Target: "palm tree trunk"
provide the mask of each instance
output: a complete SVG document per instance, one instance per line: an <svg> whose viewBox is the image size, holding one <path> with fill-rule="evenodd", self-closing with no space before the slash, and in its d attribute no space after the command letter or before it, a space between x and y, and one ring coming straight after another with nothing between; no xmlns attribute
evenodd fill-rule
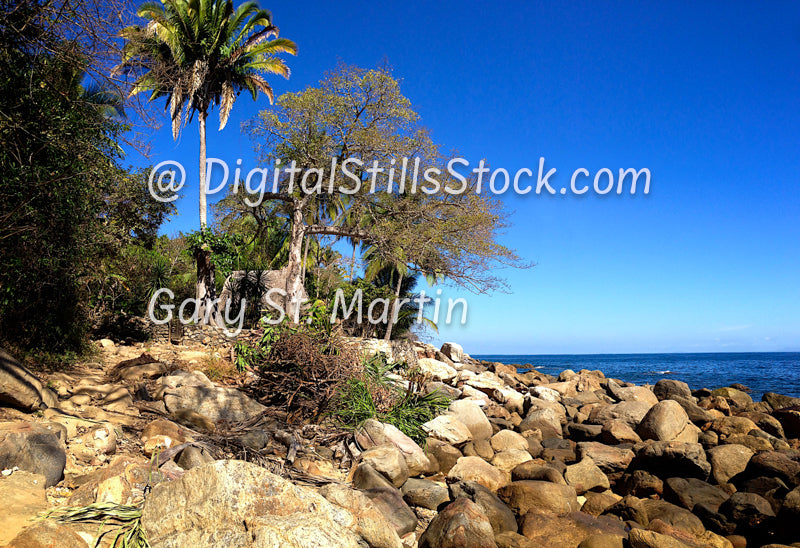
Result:
<svg viewBox="0 0 800 548"><path fill-rule="evenodd" d="M196 293L198 319L202 324L208 317L208 323L220 326L224 323L214 303L216 296L214 265L211 259L211 249L204 245L197 253L197 270ZM200 144L199 175L199 209L201 230L207 229L206 168L206 123L207 113L198 112Z"/></svg>
<svg viewBox="0 0 800 548"><path fill-rule="evenodd" d="M354 239L353 244L353 249L351 262L350 277L350 278L351 283L354 279L354 270L356 258L356 251L357 243Z"/></svg>
<svg viewBox="0 0 800 548"><path fill-rule="evenodd" d="M399 272L399 277L396 288L395 293L395 299L392 305L390 314L388 320L386 332L384 338L385 342L391 340L392 330L394 323L394 318L396 314L396 309L399 303L399 299L403 278L403 274Z"/></svg>

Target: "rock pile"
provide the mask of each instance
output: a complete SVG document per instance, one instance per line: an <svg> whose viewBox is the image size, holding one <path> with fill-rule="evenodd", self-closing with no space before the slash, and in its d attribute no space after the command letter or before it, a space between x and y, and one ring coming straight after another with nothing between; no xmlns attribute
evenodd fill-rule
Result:
<svg viewBox="0 0 800 548"><path fill-rule="evenodd" d="M152 488L143 504L142 524L154 548L231 546L238 547L296 546L442 548L767 547L800 545L800 400L770 393L757 403L740 387L694 390L680 381L665 379L652 386L638 386L605 377L601 371L564 371L557 377L471 359L458 344L446 343L441 350L418 344L418 366L429 378L426 390L439 390L454 398L447 411L422 426L428 438L421 446L393 426L370 419L357 428L346 444L301 449L294 467L317 480L301 485L250 462L215 459L195 440L218 426L258 415L264 408L235 388L218 386L198 371L172 370L150 362L115 366L112 377L61 379L56 401L43 385L30 382L14 398L0 392L0 400L30 411L0 425L0 494L14 506L7 515L16 525L0 529L0 544L42 546L61 535L73 545L94 540L90 531L52 525L23 529L21 519L45 508L44 489L69 489L69 505L97 502L136 503ZM131 384L151 377L153 399L148 406L164 413L136 430L130 420L140 420ZM268 432L249 430L246 442L257 453L275 442ZM28 375L6 354L2 363L12 363L14 373L1 377L0 390L14 392L12 378ZM94 470L81 476L73 473L81 464ZM159 481L153 481L154 460Z"/></svg>

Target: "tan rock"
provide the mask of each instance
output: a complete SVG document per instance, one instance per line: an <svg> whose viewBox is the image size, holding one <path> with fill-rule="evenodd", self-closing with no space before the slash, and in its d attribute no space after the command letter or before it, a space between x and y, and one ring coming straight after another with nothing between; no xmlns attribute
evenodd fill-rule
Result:
<svg viewBox="0 0 800 548"><path fill-rule="evenodd" d="M473 481L482 485L493 492L497 492L498 489L509 482L509 476L496 468L479 457L466 456L459 459L454 467L448 472L447 476L448 482L459 481Z"/></svg>

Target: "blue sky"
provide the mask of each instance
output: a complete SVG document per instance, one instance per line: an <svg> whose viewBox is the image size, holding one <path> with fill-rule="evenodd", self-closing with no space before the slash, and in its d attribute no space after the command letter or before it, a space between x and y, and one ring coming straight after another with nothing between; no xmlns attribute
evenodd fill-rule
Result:
<svg viewBox="0 0 800 548"><path fill-rule="evenodd" d="M800 350L800 75L800 3L770 2L767 9L750 2L704 3L573 2L569 4L530 2L272 2L261 6L271 10L282 35L298 43L299 56L287 59L292 69L291 80L271 80L277 94L314 85L340 61L369 68L387 59L435 140L474 163L485 157L493 168L537 168L540 156L558 172L551 180L556 188L567 186L574 169L649 168L653 176L649 195L504 196L511 227L501 239L535 268L501 271L511 290L486 296L447 286L442 296L469 300L467 325L442 326L430 341L457 340L472 354L679 352ZM209 155L256 168L252 145L238 126L270 104L241 95L225 132L216 132L216 113L212 113L208 143ZM129 160L139 166L168 159L181 161L188 169L188 181L197 181L197 126L187 127L176 143L166 123L152 134L153 154L148 161L131 154ZM178 203L180 215L163 229L169 234L198 227L196 182Z"/></svg>

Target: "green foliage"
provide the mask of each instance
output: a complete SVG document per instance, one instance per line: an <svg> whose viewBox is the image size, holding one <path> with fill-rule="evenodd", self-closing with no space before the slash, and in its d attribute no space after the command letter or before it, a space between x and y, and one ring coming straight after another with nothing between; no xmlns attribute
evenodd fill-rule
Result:
<svg viewBox="0 0 800 548"><path fill-rule="evenodd" d="M387 363L385 355L379 354L364 362L364 372L360 377L349 379L340 388L332 416L343 427L354 428L371 418L393 425L418 443L423 443L426 435L421 425L431 420L448 407L451 400L445 395L437 390L423 394L419 389L419 377L414 371L409 372L411 380L408 389L386 377L386 373L394 367Z"/></svg>
<svg viewBox="0 0 800 548"><path fill-rule="evenodd" d="M98 524L100 526L94 548L98 548L107 533L114 533L110 546L126 548L149 548L150 546L141 524L142 509L138 506L121 505L102 502L80 507L57 508L46 513L44 517L51 517L63 522L81 522ZM110 531L102 532L106 525L113 526Z"/></svg>
<svg viewBox="0 0 800 548"><path fill-rule="evenodd" d="M238 247L244 243L241 235L226 233L218 233L208 228L203 229L189 233L185 238L187 248L192 255L196 257L201 250L208 248L211 252L211 260L219 273L224 277L228 276L239 264L240 257Z"/></svg>
<svg viewBox="0 0 800 548"><path fill-rule="evenodd" d="M136 25L125 28L121 34L126 40L122 62L116 70L120 71L145 68L138 76L131 94L148 93L151 100L168 96L174 137L178 136L184 111L199 111L203 117L213 105L219 105L220 129L225 126L236 98L241 91L249 91L255 101L260 91L272 99L273 91L262 75L276 74L288 77L289 69L277 55L281 53L297 54L297 46L289 40L277 37L278 29L272 23L271 14L253 1L245 2L236 9L232 0L165 0L161 3L147 2L139 8L138 15L150 23L144 27Z"/></svg>
<svg viewBox="0 0 800 548"><path fill-rule="evenodd" d="M0 108L0 251L0 333L5 341L23 349L44 348L51 352L83 349L89 324L83 281L92 271L94 261L109 244L104 228L105 196L112 194L114 186L129 175L118 166L119 148L116 142L126 125L106 116L106 111L87 100L79 80L87 64L73 46L59 43L45 31L44 22L37 18L38 2L2 4L0 30L0 96L4 97ZM72 47L69 56L56 54Z"/></svg>

